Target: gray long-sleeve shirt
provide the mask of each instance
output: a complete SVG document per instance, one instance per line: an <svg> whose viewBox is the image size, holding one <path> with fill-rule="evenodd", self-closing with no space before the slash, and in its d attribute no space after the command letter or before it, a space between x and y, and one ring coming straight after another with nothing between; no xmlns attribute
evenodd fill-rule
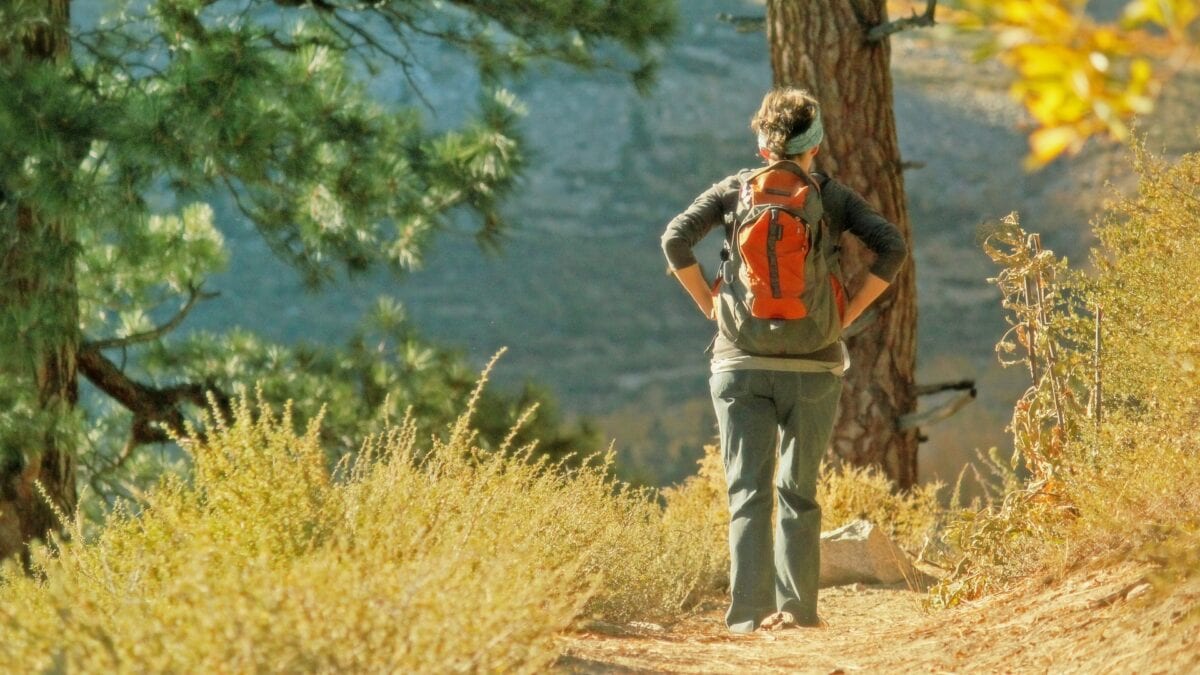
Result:
<svg viewBox="0 0 1200 675"><path fill-rule="evenodd" d="M897 228L882 216L854 191L837 181L830 179L821 186L821 197L832 235L837 239L845 230L856 237L877 256L869 269L872 274L891 283L907 256L907 250L902 236ZM692 251L693 247L717 225L723 225L726 241L732 234L731 216L736 212L739 193L738 175L733 175L722 180L699 195L688 208L670 221L662 237L662 248L672 269L686 268L697 262Z"/></svg>
<svg viewBox="0 0 1200 675"><path fill-rule="evenodd" d="M891 283L907 257L907 248L900 231L850 188L834 180L818 176L823 206L832 235L836 238L846 231L855 236L876 256L869 269L872 274ZM694 246L720 224L727 242L732 235L733 217L736 212L740 186L736 173L720 181L699 195L688 208L670 221L662 237L662 248L672 269L683 269L697 263L693 251ZM714 371L738 368L790 370L839 369L843 362L841 344L835 344L817 353L791 358L768 358L746 355L719 335L713 349Z"/></svg>

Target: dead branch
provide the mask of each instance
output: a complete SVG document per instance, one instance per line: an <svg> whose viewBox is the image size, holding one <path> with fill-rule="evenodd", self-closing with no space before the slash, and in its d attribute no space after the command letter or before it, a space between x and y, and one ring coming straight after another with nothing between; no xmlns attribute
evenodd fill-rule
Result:
<svg viewBox="0 0 1200 675"><path fill-rule="evenodd" d="M734 15L727 13L720 13L715 17L720 21L731 24L738 33L748 33L762 31L766 25L766 16L754 16Z"/></svg>
<svg viewBox="0 0 1200 675"><path fill-rule="evenodd" d="M975 380L964 379L958 381L948 382L926 385L918 385L914 387L914 392L916 396L924 396L939 393L945 391L959 391L968 390L975 393Z"/></svg>
<svg viewBox="0 0 1200 675"><path fill-rule="evenodd" d="M935 15L937 0L929 0L925 12L919 15L914 11L911 17L883 23L875 26L868 31L867 36L868 42L879 42L898 32L915 28L936 26Z"/></svg>
<svg viewBox="0 0 1200 675"><path fill-rule="evenodd" d="M898 428L902 430L908 430L932 424L947 419L974 400L977 392L973 389L949 400L936 407L924 412L907 414L899 417L897 421Z"/></svg>

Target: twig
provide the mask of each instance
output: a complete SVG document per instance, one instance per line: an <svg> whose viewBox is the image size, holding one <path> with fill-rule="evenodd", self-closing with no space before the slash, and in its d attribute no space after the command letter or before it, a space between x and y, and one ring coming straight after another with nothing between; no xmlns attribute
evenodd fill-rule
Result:
<svg viewBox="0 0 1200 675"><path fill-rule="evenodd" d="M1097 434L1099 432L1102 421L1102 335L1101 329L1103 316L1103 308L1097 305L1095 313L1095 339L1094 362L1094 383L1093 394L1094 400L1093 413Z"/></svg>
<svg viewBox="0 0 1200 675"><path fill-rule="evenodd" d="M1057 421L1060 428L1065 430L1067 426L1062 404L1060 389L1061 385L1054 370L1057 360L1057 355L1054 340L1047 340L1045 357L1046 363L1046 374L1050 381L1052 398ZM1045 280L1042 271L1037 269L1035 279L1037 318L1040 326L1044 329L1049 323L1045 292ZM1041 256L1042 250L1040 235L1035 233L1029 236L1029 244L1034 261ZM1031 350L1033 344L1031 340Z"/></svg>
<svg viewBox="0 0 1200 675"><path fill-rule="evenodd" d="M1118 589L1099 598L1094 599L1088 603L1088 609L1095 609L1110 606L1121 600L1127 599L1133 590L1144 584L1148 583L1146 576L1141 576Z"/></svg>
<svg viewBox="0 0 1200 675"><path fill-rule="evenodd" d="M1169 180L1165 183L1182 197L1189 201L1194 205L1200 207L1200 201L1194 192L1184 188L1177 181Z"/></svg>
<svg viewBox="0 0 1200 675"><path fill-rule="evenodd" d="M332 16L337 22L346 27L362 38L366 47L383 54L395 62L401 63L405 62L403 56L382 43L377 37L368 30L360 26L349 18L343 16L336 11L332 11Z"/></svg>
<svg viewBox="0 0 1200 675"><path fill-rule="evenodd" d="M1027 317L1023 324L1018 325L1018 329L1023 325L1025 331L1026 351L1028 355L1028 365L1032 383L1036 386L1039 380L1035 347L1037 332L1037 325ZM1024 306L1028 309L1032 309L1036 301L1036 285L1031 274L1026 273L1023 280L1022 294Z"/></svg>
<svg viewBox="0 0 1200 675"><path fill-rule="evenodd" d="M738 33L748 33L761 31L765 28L766 22L766 16L756 16L734 15L727 13L717 13L716 20L731 24Z"/></svg>
<svg viewBox="0 0 1200 675"><path fill-rule="evenodd" d="M120 347L126 347L134 344L148 342L156 340L170 332L180 325L199 300L210 299L218 296L218 294L202 292L199 287L189 288L189 298L177 314L165 323L151 330L123 337L86 342L84 346L96 349L106 349Z"/></svg>

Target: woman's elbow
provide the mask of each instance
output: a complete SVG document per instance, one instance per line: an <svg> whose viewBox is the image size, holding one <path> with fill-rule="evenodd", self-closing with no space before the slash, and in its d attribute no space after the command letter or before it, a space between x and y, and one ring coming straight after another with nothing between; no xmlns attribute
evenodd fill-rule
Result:
<svg viewBox="0 0 1200 675"><path fill-rule="evenodd" d="M661 241L661 248L668 262L673 269L679 269L686 267L694 261L691 244L685 239L672 233L663 234Z"/></svg>

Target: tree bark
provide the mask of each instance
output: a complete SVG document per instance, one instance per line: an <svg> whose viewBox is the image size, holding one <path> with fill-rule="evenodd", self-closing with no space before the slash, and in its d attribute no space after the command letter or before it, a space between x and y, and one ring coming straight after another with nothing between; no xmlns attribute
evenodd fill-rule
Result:
<svg viewBox="0 0 1200 675"><path fill-rule="evenodd" d="M899 228L911 250L911 235L894 118L889 41L868 42L867 31L887 20L885 0L839 0L832 2L812 2L804 0L768 0L767 32L775 85L801 86L813 93L822 106L826 137L817 160L818 168L857 191ZM918 431L898 429L898 417L916 410L914 385L916 315L914 266L910 258L886 294L877 302L878 315L865 329L846 340L852 357L831 449L835 459L857 465L880 465L902 490L916 484ZM842 264L852 292L859 286L871 255L851 236L846 235Z"/></svg>
<svg viewBox="0 0 1200 675"><path fill-rule="evenodd" d="M0 365L7 397L28 405L31 412L22 429L5 429L0 439L0 560L18 554L29 564L28 543L60 528L54 508L71 515L77 502L73 416L78 397L76 356L79 345L79 306L75 273L77 243L71 223L42 216L37 204L0 185L5 233L0 261L0 302L6 314L0 336L4 357ZM65 60L69 54L69 0L45 0L45 21L30 29L18 45L2 45L0 58L32 63Z"/></svg>

